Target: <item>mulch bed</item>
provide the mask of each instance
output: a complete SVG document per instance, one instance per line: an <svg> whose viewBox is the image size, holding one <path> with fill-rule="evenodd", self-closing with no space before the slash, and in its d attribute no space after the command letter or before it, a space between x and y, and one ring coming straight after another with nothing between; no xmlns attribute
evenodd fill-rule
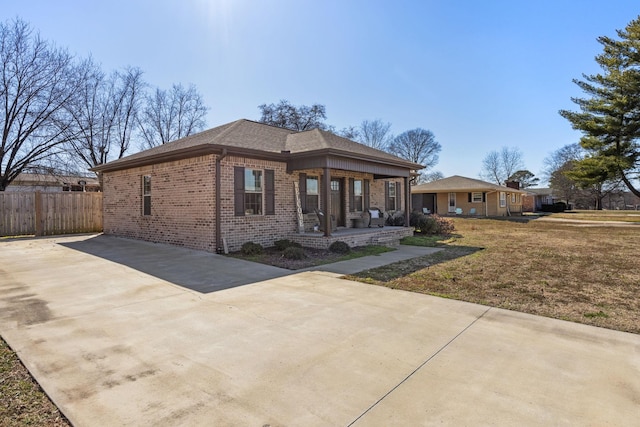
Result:
<svg viewBox="0 0 640 427"><path fill-rule="evenodd" d="M250 256L244 255L240 252L230 254L230 256L251 261L274 266L291 270L297 270L323 264L331 263L339 260L345 255L331 252L325 249L304 248L305 258L301 260L296 260L288 259L283 256L283 252L273 248L265 248L263 254ZM357 252L359 248L355 248L351 251Z"/></svg>

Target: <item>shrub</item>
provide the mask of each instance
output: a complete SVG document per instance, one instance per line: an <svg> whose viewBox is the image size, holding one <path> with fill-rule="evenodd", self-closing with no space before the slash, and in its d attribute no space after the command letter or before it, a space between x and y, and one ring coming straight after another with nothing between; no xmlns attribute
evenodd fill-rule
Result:
<svg viewBox="0 0 640 427"><path fill-rule="evenodd" d="M428 231L435 222L428 216L420 212L415 211L410 214L410 226L414 227L416 231L421 234L428 234Z"/></svg>
<svg viewBox="0 0 640 427"><path fill-rule="evenodd" d="M447 218L435 214L430 217L435 220L436 224L436 230L434 234L447 235L451 234L455 229L454 223L451 219Z"/></svg>
<svg viewBox="0 0 640 427"><path fill-rule="evenodd" d="M283 251L290 247L300 248L303 246L302 245L296 242L292 241L288 239L283 239L281 240L276 240L274 243L275 248L279 251Z"/></svg>
<svg viewBox="0 0 640 427"><path fill-rule="evenodd" d="M336 241L329 246L329 251L333 252L334 253L344 254L349 253L351 249L348 244L342 241Z"/></svg>
<svg viewBox="0 0 640 427"><path fill-rule="evenodd" d="M544 204L540 207L542 212L556 213L563 212L566 210L567 206L564 202L557 202L553 204Z"/></svg>
<svg viewBox="0 0 640 427"><path fill-rule="evenodd" d="M288 246L290 247L286 247L283 251L283 257L288 259L295 260L301 260L305 258L306 256L302 247L292 246Z"/></svg>
<svg viewBox="0 0 640 427"><path fill-rule="evenodd" d="M417 233L422 234L445 235L449 235L455 230L453 222L450 219L439 216L435 214L431 215L425 215L418 212L411 213L410 221L410 225L414 227Z"/></svg>
<svg viewBox="0 0 640 427"><path fill-rule="evenodd" d="M393 226L404 226L405 224L404 212L402 211L395 211L393 214L388 216L386 220L386 225Z"/></svg>
<svg viewBox="0 0 640 427"><path fill-rule="evenodd" d="M263 251L263 247L259 244L252 242L247 242L243 244L241 248L241 252L245 255L258 255L262 253Z"/></svg>

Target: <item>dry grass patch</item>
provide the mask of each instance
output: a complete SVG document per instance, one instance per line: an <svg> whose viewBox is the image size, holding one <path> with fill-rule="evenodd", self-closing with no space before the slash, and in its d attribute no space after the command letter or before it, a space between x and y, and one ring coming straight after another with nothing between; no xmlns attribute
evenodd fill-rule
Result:
<svg viewBox="0 0 640 427"><path fill-rule="evenodd" d="M465 219L455 218L456 235L445 242L445 250L438 254L413 260L410 266L401 263L361 273L351 277L370 283L451 298L635 333L640 333L640 260L637 250L640 239L640 227L581 227L568 224L531 221L527 223L479 219Z"/></svg>
<svg viewBox="0 0 640 427"><path fill-rule="evenodd" d="M33 379L15 354L8 346L5 341L0 338L0 426L24 426L28 425L39 426L53 426L57 427L70 426L70 424Z"/></svg>
<svg viewBox="0 0 640 427"><path fill-rule="evenodd" d="M557 218L575 220L602 221L614 221L625 222L640 223L640 211L594 211L596 210L586 211L578 210L580 211L569 211L561 213L555 213L548 216L552 218Z"/></svg>

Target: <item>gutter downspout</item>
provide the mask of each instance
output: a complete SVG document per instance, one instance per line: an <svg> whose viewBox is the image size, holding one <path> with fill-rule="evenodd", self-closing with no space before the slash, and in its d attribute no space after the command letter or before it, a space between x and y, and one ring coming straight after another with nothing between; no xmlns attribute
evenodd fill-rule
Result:
<svg viewBox="0 0 640 427"><path fill-rule="evenodd" d="M409 177L404 177L405 199L405 227L410 227L410 222L411 198L411 183Z"/></svg>
<svg viewBox="0 0 640 427"><path fill-rule="evenodd" d="M223 243L221 233L221 194L220 190L221 184L221 167L220 163L227 155L227 149L223 149L221 155L216 156L216 160L215 187L215 201L216 205L215 220L216 246L217 244L216 251L218 253L223 253Z"/></svg>

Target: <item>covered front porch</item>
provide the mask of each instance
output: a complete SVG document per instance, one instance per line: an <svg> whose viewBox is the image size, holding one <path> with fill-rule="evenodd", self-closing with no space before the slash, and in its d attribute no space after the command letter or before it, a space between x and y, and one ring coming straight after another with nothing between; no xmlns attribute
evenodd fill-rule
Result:
<svg viewBox="0 0 640 427"><path fill-rule="evenodd" d="M288 239L298 243L305 247L321 249L327 249L333 242L340 241L347 243L351 247L371 245L398 246L402 238L413 235L413 227L408 227L386 226L381 228L353 228L339 227L328 236L323 232L316 232L294 233L287 237Z"/></svg>

